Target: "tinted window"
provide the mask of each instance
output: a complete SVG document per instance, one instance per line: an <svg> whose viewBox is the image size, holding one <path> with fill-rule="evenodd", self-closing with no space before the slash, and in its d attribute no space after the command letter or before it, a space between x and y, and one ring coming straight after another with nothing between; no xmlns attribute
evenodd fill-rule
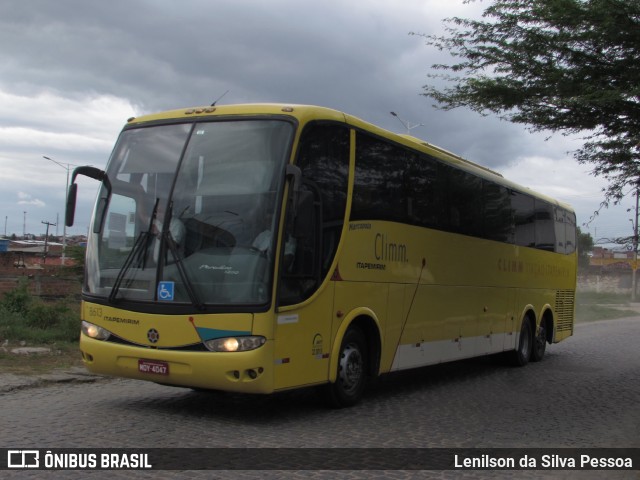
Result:
<svg viewBox="0 0 640 480"><path fill-rule="evenodd" d="M444 222L443 217L443 203L445 191L445 184L440 180L439 171L443 166L432 157L426 155L408 154L406 162L407 174L406 197L408 221L413 224L426 227L441 228Z"/></svg>
<svg viewBox="0 0 640 480"><path fill-rule="evenodd" d="M553 207L548 203L537 199L535 202L536 209L535 214L535 239L536 237L535 247L542 250L555 251L556 246L555 225L555 217ZM561 244L562 242L564 245L564 234L563 232Z"/></svg>
<svg viewBox="0 0 640 480"><path fill-rule="evenodd" d="M514 228L511 207L510 195L508 189L500 185L484 180L483 181L482 197L483 217L483 237L492 240L509 243L514 243Z"/></svg>
<svg viewBox="0 0 640 480"><path fill-rule="evenodd" d="M323 245L322 260L322 275L326 274L331 264L339 242L345 215L348 185L350 140L349 130L342 126L322 124L312 124L306 128L302 135L297 164L302 171L303 181L307 182L317 190L321 198L322 232Z"/></svg>
<svg viewBox="0 0 640 480"><path fill-rule="evenodd" d="M490 180L444 163L431 156L414 152L383 140L359 133L357 139L356 166L353 203L351 220L384 220L400 222L544 250L571 254L575 249L575 215L553 206L549 203L527 194L511 190Z"/></svg>
<svg viewBox="0 0 640 480"><path fill-rule="evenodd" d="M558 207L555 210L555 222L556 244L556 251L559 253L563 253L570 254L576 251L576 221L575 214Z"/></svg>
<svg viewBox="0 0 640 480"><path fill-rule="evenodd" d="M450 231L473 236L481 236L482 232L482 212L481 208L482 182L480 178L465 171L446 166L447 176L447 191L448 223Z"/></svg>
<svg viewBox="0 0 640 480"><path fill-rule="evenodd" d="M514 244L522 246L535 247L535 204L533 197L514 191L511 194L511 207L513 212L514 220L515 233Z"/></svg>
<svg viewBox="0 0 640 480"><path fill-rule="evenodd" d="M300 189L297 220L288 217L285 235L285 254L283 259L280 295L281 304L290 304L302 302L312 294L329 271L339 243L345 216L348 185L350 138L349 130L343 126L328 124L314 123L306 127L302 135L298 152L297 163L302 172L302 185Z"/></svg>
<svg viewBox="0 0 640 480"><path fill-rule="evenodd" d="M366 220L373 219L403 222L408 222L408 203L406 184L406 165L407 155L406 151L389 143L359 133L356 144L356 163L354 187L354 194L351 217L352 220Z"/></svg>
<svg viewBox="0 0 640 480"><path fill-rule="evenodd" d="M574 212L565 212L565 228L566 226L565 235L565 253L570 254L575 252L577 245L576 216Z"/></svg>

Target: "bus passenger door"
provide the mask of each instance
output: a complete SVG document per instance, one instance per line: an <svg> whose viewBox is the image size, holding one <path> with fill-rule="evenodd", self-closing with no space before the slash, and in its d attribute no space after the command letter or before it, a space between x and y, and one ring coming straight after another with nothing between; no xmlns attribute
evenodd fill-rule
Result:
<svg viewBox="0 0 640 480"><path fill-rule="evenodd" d="M331 283L321 291L317 291L322 282L322 272L320 263L322 248L321 204L319 193L304 184L296 196L296 204L288 216L283 234L280 258L280 277L278 293L280 307L276 316L275 337L275 388L280 389L320 383L327 380L329 360L331 314L333 307L333 284Z"/></svg>
<svg viewBox="0 0 640 480"><path fill-rule="evenodd" d="M331 326L334 296L334 283L328 280L344 227L346 213L351 145L355 140L355 133L341 123L311 121L305 126L300 138L295 164L300 170L299 179L294 175L289 190L290 197L288 202L281 248L281 255L278 292L278 311L275 338L276 351L275 382L276 389L326 382L328 378L329 354L331 347Z"/></svg>

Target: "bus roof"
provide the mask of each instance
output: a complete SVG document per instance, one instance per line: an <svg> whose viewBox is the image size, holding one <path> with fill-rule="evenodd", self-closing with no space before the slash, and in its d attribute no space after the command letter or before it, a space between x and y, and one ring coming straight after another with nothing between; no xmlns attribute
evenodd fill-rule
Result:
<svg viewBox="0 0 640 480"><path fill-rule="evenodd" d="M346 123L351 126L365 130L392 141L433 156L440 160L476 174L512 189L527 193L569 210L573 211L572 207L564 203L506 179L499 173L485 166L475 163L449 151L411 135L399 134L383 129L359 118L330 108L310 105L266 103L252 104L217 105L185 108L161 112L128 119L128 125L141 124L166 120L187 119L197 117L229 116L281 115L285 115L295 118L302 124L308 121L321 119Z"/></svg>

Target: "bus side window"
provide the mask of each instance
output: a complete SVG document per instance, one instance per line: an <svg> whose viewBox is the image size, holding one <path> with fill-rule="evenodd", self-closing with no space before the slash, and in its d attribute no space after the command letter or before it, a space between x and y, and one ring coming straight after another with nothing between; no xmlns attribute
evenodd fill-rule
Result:
<svg viewBox="0 0 640 480"><path fill-rule="evenodd" d="M535 206L533 197L512 190L511 195L511 208L513 213L515 225L515 244L520 246L535 247Z"/></svg>
<svg viewBox="0 0 640 480"><path fill-rule="evenodd" d="M512 222L511 207L511 203L509 193L506 187L483 180L482 197L483 219L483 237L491 240L508 243L514 243L514 226Z"/></svg>
<svg viewBox="0 0 640 480"><path fill-rule="evenodd" d="M577 243L576 216L574 212L565 211L565 254L571 254L575 252Z"/></svg>
<svg viewBox="0 0 640 480"><path fill-rule="evenodd" d="M283 247L281 267L281 289L280 293L281 301L286 304L304 300L310 296L320 280L319 251L321 242L320 211L319 197L304 184L298 197L295 207L296 215L289 213L283 234Z"/></svg>
<svg viewBox="0 0 640 480"><path fill-rule="evenodd" d="M287 212L286 227L283 238L285 254L287 250L287 242L296 241L295 256L292 262L284 256L281 265L280 305L288 305L303 301L311 295L328 274L337 250L344 221L347 199L350 141L350 130L341 124L322 122L313 122L306 126L302 134L296 162L302 173L302 187L297 208L298 219L295 223L291 217L291 209Z"/></svg>
<svg viewBox="0 0 640 480"><path fill-rule="evenodd" d="M556 243L555 220L552 206L547 202L536 199L535 202L535 248L548 251L556 251ZM564 230L562 233L562 245L564 242ZM564 253L564 245L561 252Z"/></svg>
<svg viewBox="0 0 640 480"><path fill-rule="evenodd" d="M452 232L478 237L482 236L482 212L481 208L482 194L482 182L480 178L465 171L453 168L445 168L448 185L448 192L447 203L449 206L449 227Z"/></svg>
<svg viewBox="0 0 640 480"><path fill-rule="evenodd" d="M553 207L554 214L555 242L556 240L555 251L558 253L563 253L563 254L567 252L567 248L565 220L565 211L558 207Z"/></svg>

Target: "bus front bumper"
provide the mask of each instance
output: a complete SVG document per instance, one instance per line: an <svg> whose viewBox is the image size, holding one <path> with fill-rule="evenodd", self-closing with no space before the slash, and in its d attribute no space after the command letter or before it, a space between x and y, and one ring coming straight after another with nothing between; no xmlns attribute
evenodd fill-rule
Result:
<svg viewBox="0 0 640 480"><path fill-rule="evenodd" d="M205 389L249 393L261 393L265 394L273 392L273 341L269 340L260 348L245 352L190 352L154 349L123 345L94 339L82 334L80 340L80 348L84 364L91 373L150 381L162 384Z"/></svg>

